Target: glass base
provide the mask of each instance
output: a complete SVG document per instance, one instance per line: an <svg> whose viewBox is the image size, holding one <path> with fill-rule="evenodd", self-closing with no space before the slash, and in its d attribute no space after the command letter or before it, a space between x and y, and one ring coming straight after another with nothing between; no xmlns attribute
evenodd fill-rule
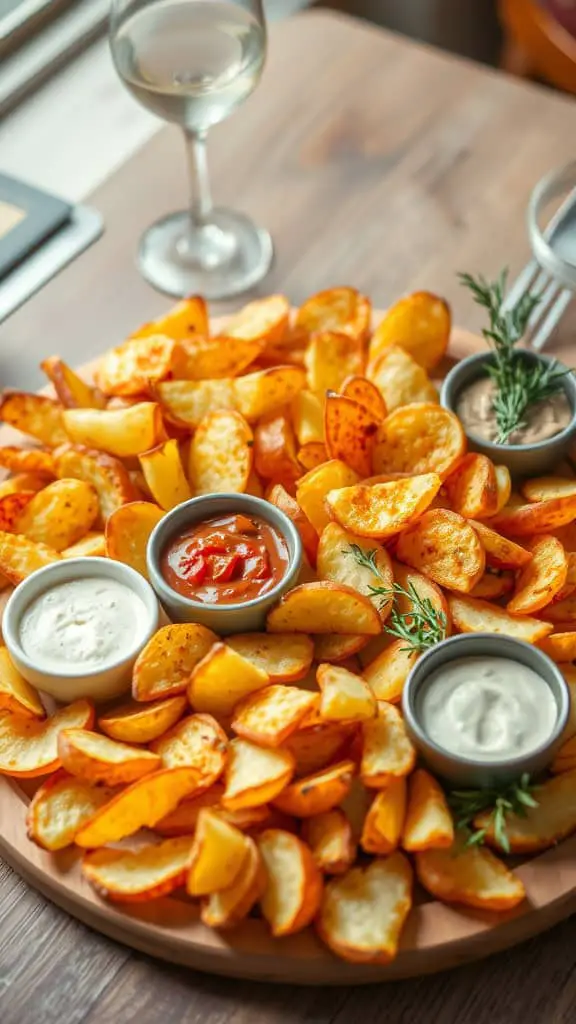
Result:
<svg viewBox="0 0 576 1024"><path fill-rule="evenodd" d="M138 253L138 266L146 280L156 288L172 296L183 297L193 294L200 294L208 299L224 299L246 291L261 281L270 268L273 258L273 245L269 232L255 226L248 218L237 212L225 209L214 209L210 215L210 222L193 230L188 212L174 213L153 224L142 237Z"/></svg>

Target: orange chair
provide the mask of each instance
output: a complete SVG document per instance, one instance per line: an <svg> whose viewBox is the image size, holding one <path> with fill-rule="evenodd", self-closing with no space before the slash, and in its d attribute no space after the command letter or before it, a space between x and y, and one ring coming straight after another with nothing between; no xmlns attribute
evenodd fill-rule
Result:
<svg viewBox="0 0 576 1024"><path fill-rule="evenodd" d="M558 0L499 0L499 15L505 36L501 65L503 69L517 75L539 77L560 89L576 94L576 5Z"/></svg>

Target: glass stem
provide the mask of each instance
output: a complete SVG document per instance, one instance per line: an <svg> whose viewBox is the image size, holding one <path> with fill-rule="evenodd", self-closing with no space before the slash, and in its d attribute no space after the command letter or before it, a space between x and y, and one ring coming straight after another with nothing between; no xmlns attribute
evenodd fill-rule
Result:
<svg viewBox="0 0 576 1024"><path fill-rule="evenodd" d="M206 224L208 220L213 207L210 186L206 150L207 132L196 132L184 127L184 135L188 162L190 183L190 213L192 228L198 228Z"/></svg>

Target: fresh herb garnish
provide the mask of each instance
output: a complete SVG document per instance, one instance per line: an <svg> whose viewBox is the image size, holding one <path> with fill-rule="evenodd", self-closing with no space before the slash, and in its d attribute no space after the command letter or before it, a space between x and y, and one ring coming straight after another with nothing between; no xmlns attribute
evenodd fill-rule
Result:
<svg viewBox="0 0 576 1024"><path fill-rule="evenodd" d="M491 823L497 844L504 852L509 853L510 849L506 826L508 817L511 813L521 817L526 816L528 810L539 805L534 796L534 786L531 782L529 774L524 773L519 780L499 788L475 790L454 790L448 796L448 803L452 810L456 828L470 831L466 841L466 846L482 845ZM488 813L488 823L485 828L474 829L474 819L481 813Z"/></svg>
<svg viewBox="0 0 576 1024"><path fill-rule="evenodd" d="M466 272L458 275L460 282L471 291L475 302L488 311L489 326L481 332L494 350L494 362L486 368L497 389L493 403L498 429L497 443L507 443L510 434L526 425L525 416L528 409L535 404L561 391L560 379L572 371L561 368L556 361L546 364L538 362L530 363L515 350L515 345L524 337L531 314L540 301L542 296L527 291L513 308L505 312L502 308L506 291L507 269L493 283L487 282L483 276L474 277Z"/></svg>
<svg viewBox="0 0 576 1024"><path fill-rule="evenodd" d="M411 581L406 589L395 582L392 588L386 585L378 586L369 585L369 597L380 599L380 607L393 598L394 602L389 619L384 628L389 634L407 643L401 650L421 652L435 645L446 638L447 620L444 612L436 608L429 598L422 598ZM352 554L358 564L368 569L387 584L377 564L377 550L364 551L358 544L352 544L344 553ZM399 612L395 600L400 596L407 598L411 604L410 610L406 612Z"/></svg>

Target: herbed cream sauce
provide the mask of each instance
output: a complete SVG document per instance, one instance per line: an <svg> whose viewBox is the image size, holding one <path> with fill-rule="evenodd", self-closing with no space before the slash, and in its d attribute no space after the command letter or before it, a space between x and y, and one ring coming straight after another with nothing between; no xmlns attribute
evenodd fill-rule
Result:
<svg viewBox="0 0 576 1024"><path fill-rule="evenodd" d="M528 445L540 442L556 435L568 426L572 418L572 411L566 393L562 389L545 400L535 403L525 411L525 425L512 432L506 443L512 445ZM466 431L490 442L497 442L499 432L493 405L496 389L495 382L489 377L480 377L462 390L456 404L456 413Z"/></svg>

